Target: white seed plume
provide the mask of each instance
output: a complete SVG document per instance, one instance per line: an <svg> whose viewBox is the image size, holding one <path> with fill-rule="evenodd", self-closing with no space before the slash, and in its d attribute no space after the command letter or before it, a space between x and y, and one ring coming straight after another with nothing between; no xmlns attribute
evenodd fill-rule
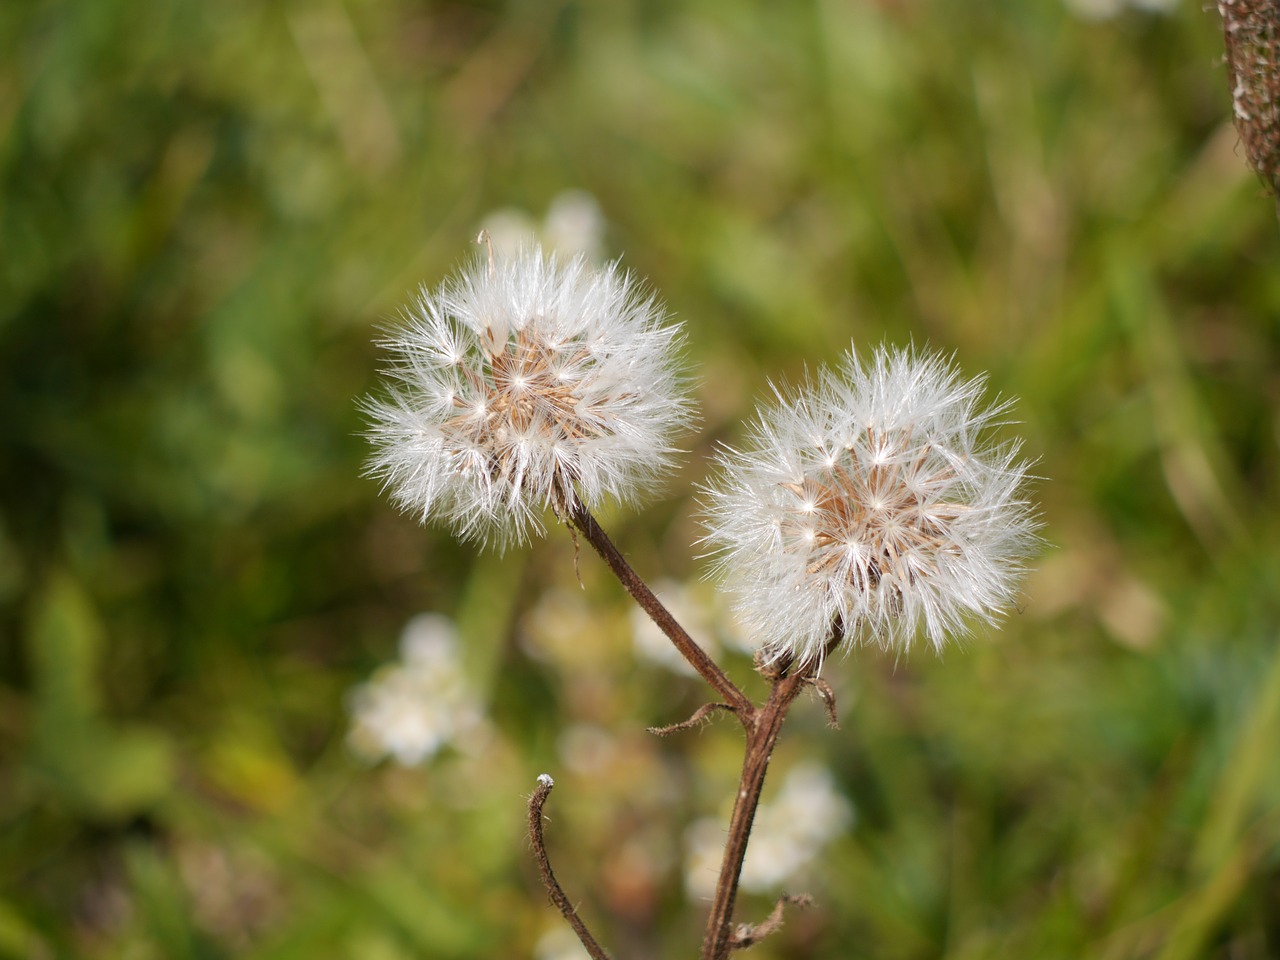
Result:
<svg viewBox="0 0 1280 960"><path fill-rule="evenodd" d="M1036 542L1034 512L1022 495L1029 465L1018 457L1018 446L989 444L982 436L1009 408L1008 402L981 409L985 378L963 381L944 358L881 347L867 367L859 363L852 349L838 371L825 370L793 396L774 388L776 402L759 412L744 450L727 449L719 458L722 476L707 492L707 541L717 556L716 570L731 591L738 616L756 638L767 663L789 656L799 665L819 660L837 626L847 644L870 643L906 650L920 632L940 651L948 636L964 631L972 618L992 622L1013 604L1025 557Z"/></svg>
<svg viewBox="0 0 1280 960"><path fill-rule="evenodd" d="M663 308L615 265L593 270L581 256L563 264L535 249L510 258L478 258L472 267L434 292L423 290L405 317L406 325L383 343L393 353L388 397L365 402L374 424L369 434L377 449L368 466L369 473L382 480L394 503L422 520L443 519L463 538L506 545L542 531L542 516L548 507L562 515L580 503L591 510L606 498L633 499L670 467L672 434L689 423L690 413L675 358L680 338L678 327L666 323Z"/></svg>

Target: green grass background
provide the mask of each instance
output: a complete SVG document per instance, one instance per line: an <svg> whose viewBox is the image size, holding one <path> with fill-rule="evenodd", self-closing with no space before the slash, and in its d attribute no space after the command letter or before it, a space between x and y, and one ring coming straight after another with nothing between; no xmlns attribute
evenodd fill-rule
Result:
<svg viewBox="0 0 1280 960"><path fill-rule="evenodd" d="M1216 13L1184 0L1168 16L1127 9L1111 20L1086 21L1056 2L523 2L14 0L0 8L0 958L523 958L555 922L523 838L524 801L542 770L558 776L547 832L563 883L619 960L695 955L704 909L682 895L680 835L693 817L723 813L741 753L731 722L659 743L642 727L687 716L704 694L633 655L625 601L591 554L575 559L564 531L507 556L479 555L394 513L362 471L360 396L375 386L374 330L423 282L435 284L463 260L484 214L511 205L539 215L564 188L589 190L608 219L607 250L658 288L685 329L703 417L682 472L653 504L603 518L644 574L697 579L695 485L717 440L733 439L770 377L795 378L855 344L926 343L1015 397L1049 540L1018 615L941 659L859 653L829 666L844 728L829 732L817 702L799 704L776 757L778 771L806 757L829 763L858 816L804 882L820 901L753 953L762 958L1258 958L1280 956L1280 528L1276 411L1280 398L1280 238L1275 213L1237 148ZM416 770L363 764L346 749L346 692L394 654L402 624L425 609L455 616L498 734L482 759L451 752ZM572 731L588 729L613 744L606 763L575 762ZM747 896L738 919L761 919L770 900ZM746 659L728 668L759 694Z"/></svg>

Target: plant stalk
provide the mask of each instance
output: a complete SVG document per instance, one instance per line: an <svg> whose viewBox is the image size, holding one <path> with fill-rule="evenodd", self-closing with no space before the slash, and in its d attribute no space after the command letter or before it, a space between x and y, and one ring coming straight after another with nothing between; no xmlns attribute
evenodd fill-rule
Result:
<svg viewBox="0 0 1280 960"><path fill-rule="evenodd" d="M717 885L703 943L702 960L725 960L733 947L731 925L740 877L751 831L770 760L788 710L803 688L806 675L784 675L774 681L767 701L757 712L753 723L748 729L746 750Z"/></svg>
<svg viewBox="0 0 1280 960"><path fill-rule="evenodd" d="M821 657L792 672L789 662L765 673L772 683L766 703L757 707L689 635L639 577L586 508L579 503L563 513L568 522L587 539L629 593L704 680L724 699L725 705L736 714L746 733L745 755L717 885L703 943L701 960L725 960L736 946L746 946L748 942L736 942L731 926L741 871L770 760L787 713L806 684L813 681L823 660L837 645L844 632L837 623ZM828 711L834 716L834 704L828 700Z"/></svg>
<svg viewBox="0 0 1280 960"><path fill-rule="evenodd" d="M676 647L686 660L723 699L748 729L753 722L756 708L746 696L680 625L647 585L636 573L587 509L578 503L569 511L568 520L587 540L602 558L624 587Z"/></svg>

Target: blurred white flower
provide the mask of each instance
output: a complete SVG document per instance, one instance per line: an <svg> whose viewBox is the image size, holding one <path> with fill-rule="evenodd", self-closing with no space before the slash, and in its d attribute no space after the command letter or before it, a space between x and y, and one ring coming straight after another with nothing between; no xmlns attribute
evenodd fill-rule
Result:
<svg viewBox="0 0 1280 960"><path fill-rule="evenodd" d="M1171 13L1177 8L1178 0L1065 0L1066 7L1075 15L1088 20L1101 20L1113 18L1118 15L1127 7L1145 11L1150 13L1165 14Z"/></svg>
<svg viewBox="0 0 1280 960"><path fill-rule="evenodd" d="M630 615L635 651L645 660L675 672L696 677L696 672L671 641L653 621L643 609L636 605L631 608ZM710 615L706 606L685 584L670 580L660 580L653 585L654 592L672 615L710 653L715 653L710 647Z"/></svg>
<svg viewBox="0 0 1280 960"><path fill-rule="evenodd" d="M433 612L414 616L403 629L400 640L400 654L405 664L414 668L428 671L437 670L448 671L456 668L457 636L454 624L448 617Z"/></svg>
<svg viewBox="0 0 1280 960"><path fill-rule="evenodd" d="M619 752L619 745L613 733L606 729L595 725L582 723L572 725L563 730L558 740L558 755L566 767L573 772L585 776L597 775L615 760Z"/></svg>
<svg viewBox="0 0 1280 960"><path fill-rule="evenodd" d="M373 422L369 436L377 448L367 471L381 480L397 506L421 518L443 518L463 538L506 545L542 531L541 515L548 507L562 514L580 504L592 509L606 498L631 499L652 483L671 465L671 435L689 422L690 412L675 356L680 337L677 326L665 325L664 309L615 264L595 271L580 256L566 264L533 249L514 258L478 259L470 269L435 292L423 291L407 317L407 325L384 343L393 354L388 398L365 401Z"/></svg>
<svg viewBox="0 0 1280 960"><path fill-rule="evenodd" d="M588 192L580 190L564 191L553 199L546 216L544 231L547 241L554 249L570 253L582 253L589 261L598 262L603 258L603 243L606 223L596 199Z"/></svg>
<svg viewBox="0 0 1280 960"><path fill-rule="evenodd" d="M515 208L501 208L483 217L481 227L490 234L495 250L504 255L514 255L533 237L558 254L572 257L581 254L591 263L601 263L603 256L606 222L594 196L583 190L568 190L559 194L553 199L541 224L526 212Z"/></svg>
<svg viewBox="0 0 1280 960"><path fill-rule="evenodd" d="M534 960L590 960L589 955L571 928L563 922L559 922L546 930L539 938L534 948Z"/></svg>
<svg viewBox="0 0 1280 960"><path fill-rule="evenodd" d="M381 668L371 680L353 689L348 704L353 721L348 740L353 750L371 762L390 756L403 766L415 766L435 754L449 742L465 748L473 737L484 729L483 710L466 679L458 659L456 634L452 622L440 615L423 614L410 621L401 637L401 659Z"/></svg>
<svg viewBox="0 0 1280 960"><path fill-rule="evenodd" d="M817 763L807 762L796 766L787 774L776 800L758 807L740 881L741 888L756 893L776 893L784 886L797 880L827 844L845 832L853 823L853 807L847 798L840 793L829 770ZM714 895L725 839L725 824L713 818L705 818L694 822L686 834L685 884L691 898L709 899Z"/></svg>
<svg viewBox="0 0 1280 960"><path fill-rule="evenodd" d="M819 660L836 624L842 625L846 645L867 642L907 649L920 630L939 651L949 635L963 630L971 616L992 622L1012 604L1026 555L1036 541L1034 512L1022 495L1029 465L1018 457L1018 445L992 445L982 435L1008 410L1008 402L981 410L985 378L963 381L944 358L879 348L867 367L851 351L839 371L826 370L793 397L775 389L776 403L760 412L746 448L722 453L720 482L707 490L707 541L717 555L716 570L729 586L739 616L770 662L789 654L801 664Z"/></svg>
<svg viewBox="0 0 1280 960"><path fill-rule="evenodd" d="M654 592L674 617L713 658L721 646L749 654L754 652L741 627L725 608L721 594L705 583L659 580L653 586ZM632 606L630 616L635 651L642 658L674 672L692 676L698 675L670 640L640 607Z"/></svg>

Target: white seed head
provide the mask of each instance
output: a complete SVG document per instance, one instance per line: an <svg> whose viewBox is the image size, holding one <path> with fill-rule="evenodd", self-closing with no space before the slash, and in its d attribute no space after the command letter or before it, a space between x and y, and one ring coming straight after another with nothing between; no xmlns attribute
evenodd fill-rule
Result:
<svg viewBox="0 0 1280 960"><path fill-rule="evenodd" d="M463 538L504 546L540 532L547 507L562 514L580 504L592 509L608 497L631 501L667 471L674 453L670 436L690 422L690 410L675 357L680 340L679 327L667 323L663 308L615 264L596 271L580 256L564 264L534 249L510 258L478 258L471 268L433 292L424 289L405 317L405 326L384 341L392 356L387 397L364 403L373 423L369 436L377 448L368 465L369 474L382 480L394 503L422 520L443 519Z"/></svg>
<svg viewBox="0 0 1280 960"><path fill-rule="evenodd" d="M834 629L841 629L846 644L870 643L906 650L921 632L937 650L975 619L993 621L1012 605L1026 557L1037 541L1035 515L1023 494L1029 464L1018 457L1018 445L993 445L983 438L1010 404L980 408L985 378L964 381L944 358L881 347L865 367L851 351L838 371L825 370L793 396L775 388L775 403L759 412L745 449L722 452L720 480L706 490L708 542L717 558L715 569L730 589L738 617L756 638L766 663L790 656L800 665L820 659Z"/></svg>

